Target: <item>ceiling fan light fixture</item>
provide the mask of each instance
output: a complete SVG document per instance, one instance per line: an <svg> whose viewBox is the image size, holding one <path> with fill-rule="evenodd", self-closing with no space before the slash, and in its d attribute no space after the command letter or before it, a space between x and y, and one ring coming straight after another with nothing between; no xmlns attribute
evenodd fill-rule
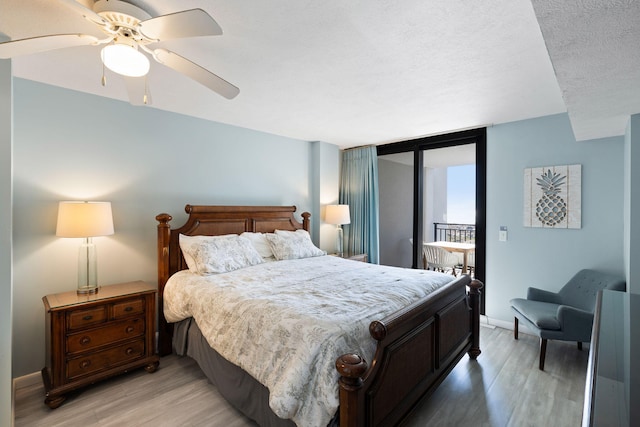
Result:
<svg viewBox="0 0 640 427"><path fill-rule="evenodd" d="M104 65L113 72L126 76L133 77L140 77L146 75L150 68L150 63L148 58L134 47L127 44L114 43L104 47L101 52L101 58Z"/></svg>

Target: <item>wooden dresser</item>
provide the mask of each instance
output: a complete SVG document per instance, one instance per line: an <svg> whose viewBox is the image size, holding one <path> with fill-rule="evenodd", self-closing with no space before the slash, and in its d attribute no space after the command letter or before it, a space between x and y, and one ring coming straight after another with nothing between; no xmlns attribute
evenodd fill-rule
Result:
<svg viewBox="0 0 640 427"><path fill-rule="evenodd" d="M144 366L148 372L155 372L159 363L155 347L155 323L156 287L141 281L101 286L97 294L89 295L79 295L74 291L43 296L46 313L46 366L41 370L46 394L45 402L51 409L56 408L63 403L68 392L124 372Z"/></svg>

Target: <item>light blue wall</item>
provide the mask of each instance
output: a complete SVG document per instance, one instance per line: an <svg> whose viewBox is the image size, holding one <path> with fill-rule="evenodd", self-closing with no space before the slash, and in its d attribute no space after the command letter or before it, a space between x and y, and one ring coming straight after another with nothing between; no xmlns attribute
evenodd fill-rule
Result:
<svg viewBox="0 0 640 427"><path fill-rule="evenodd" d="M167 212L174 217L172 224L179 227L186 218L184 204L296 205L299 213L310 210L313 220L320 221L316 200L320 198L310 173L311 165L318 169L318 176L334 175L335 193L337 189L337 169L314 157L314 151L337 157L338 148L328 144L306 142L147 108L133 107L126 103L15 78L14 193L14 244L13 355L14 377L38 371L44 366L44 311L41 299L46 294L75 289L79 239L55 238L55 229L58 200L104 200L112 202L115 235L94 239L98 249L99 282L105 284L139 279L156 282L156 213Z"/></svg>
<svg viewBox="0 0 640 427"><path fill-rule="evenodd" d="M640 253L640 225L637 220L640 216L640 168L633 169L632 165L640 163L640 113L630 117L625 136L624 151L624 200L625 210L624 224L625 228L624 237L624 257L628 291L634 293L640 293Z"/></svg>
<svg viewBox="0 0 640 427"><path fill-rule="evenodd" d="M0 379L0 426L9 426L12 422L12 306L12 235L11 231L12 221L12 118L11 110L12 96L11 60L0 60L0 326Z"/></svg>
<svg viewBox="0 0 640 427"><path fill-rule="evenodd" d="M527 286L536 286L556 292L577 270L584 268L596 268L623 275L623 158L624 138L620 137L589 141L575 142L567 114L562 114L495 126L487 129L487 216L486 280L487 288L486 311L488 317L509 322L513 321L508 300L515 297L526 297ZM529 167L558 165L582 164L582 229L556 229L524 228L523 223L523 170ZM501 225L508 226L508 242L498 242L498 230Z"/></svg>

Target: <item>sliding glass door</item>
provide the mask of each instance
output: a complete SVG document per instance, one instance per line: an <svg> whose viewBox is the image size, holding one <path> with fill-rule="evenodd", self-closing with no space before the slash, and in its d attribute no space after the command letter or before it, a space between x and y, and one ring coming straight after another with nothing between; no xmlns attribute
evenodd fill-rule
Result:
<svg viewBox="0 0 640 427"><path fill-rule="evenodd" d="M459 258L459 264L452 268L456 275L465 272L484 282L484 257L486 236L485 221L485 208L486 132L484 128L378 146L378 163L380 198L380 263L400 267L426 268L422 250L425 244L445 246Z"/></svg>

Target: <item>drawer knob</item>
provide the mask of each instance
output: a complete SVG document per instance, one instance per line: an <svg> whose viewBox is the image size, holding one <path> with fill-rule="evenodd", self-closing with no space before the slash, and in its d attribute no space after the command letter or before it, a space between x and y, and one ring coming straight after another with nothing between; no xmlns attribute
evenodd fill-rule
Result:
<svg viewBox="0 0 640 427"><path fill-rule="evenodd" d="M129 355L133 354L134 352L133 348L130 347L126 349L126 354Z"/></svg>
<svg viewBox="0 0 640 427"><path fill-rule="evenodd" d="M123 310L126 312L128 312L133 311L133 307L129 306L128 306Z"/></svg>
<svg viewBox="0 0 640 427"><path fill-rule="evenodd" d="M87 321L92 319L94 317L91 315L85 315L83 318L83 320Z"/></svg>
<svg viewBox="0 0 640 427"><path fill-rule="evenodd" d="M80 367L84 369L89 367L91 365L91 361L89 360L85 360L80 363Z"/></svg>
<svg viewBox="0 0 640 427"><path fill-rule="evenodd" d="M126 329L126 333L130 333L134 331L135 328L132 326L128 326Z"/></svg>
<svg viewBox="0 0 640 427"><path fill-rule="evenodd" d="M80 340L80 344L83 345L89 344L91 342L91 338L87 336L83 336Z"/></svg>

